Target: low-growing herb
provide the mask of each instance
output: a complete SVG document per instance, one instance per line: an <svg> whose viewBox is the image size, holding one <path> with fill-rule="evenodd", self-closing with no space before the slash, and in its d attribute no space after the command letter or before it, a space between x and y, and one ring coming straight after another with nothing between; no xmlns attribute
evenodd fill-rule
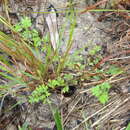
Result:
<svg viewBox="0 0 130 130"><path fill-rule="evenodd" d="M93 95L97 97L99 101L103 104L106 104L108 102L109 98L109 90L111 87L111 85L107 82L105 82L96 86L91 89Z"/></svg>
<svg viewBox="0 0 130 130"><path fill-rule="evenodd" d="M47 103L48 99L47 101L48 97L52 94L49 92L49 89L53 89L53 90L57 88L57 87L61 87L62 92L64 93L69 91L69 87L68 86L65 82L64 79L63 79L60 77L56 78L58 79L50 80L48 81L47 85L42 84L44 85L39 85L32 93L29 97L29 102L32 103L36 103L40 101L44 101L42 102Z"/></svg>
<svg viewBox="0 0 130 130"><path fill-rule="evenodd" d="M32 23L30 18L28 17L23 17L20 22L15 25L14 26L15 31L20 33L23 37L24 38L31 41L32 42L34 47L40 47L42 42L43 42L43 39L41 39L37 30L35 29L31 29Z"/></svg>

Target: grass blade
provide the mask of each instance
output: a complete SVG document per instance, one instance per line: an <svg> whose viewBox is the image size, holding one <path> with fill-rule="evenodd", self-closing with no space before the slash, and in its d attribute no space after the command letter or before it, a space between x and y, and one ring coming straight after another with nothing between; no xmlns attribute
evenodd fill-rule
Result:
<svg viewBox="0 0 130 130"><path fill-rule="evenodd" d="M58 110L56 110L53 115L54 117L55 122L57 129L58 130L63 130L61 118L60 114Z"/></svg>

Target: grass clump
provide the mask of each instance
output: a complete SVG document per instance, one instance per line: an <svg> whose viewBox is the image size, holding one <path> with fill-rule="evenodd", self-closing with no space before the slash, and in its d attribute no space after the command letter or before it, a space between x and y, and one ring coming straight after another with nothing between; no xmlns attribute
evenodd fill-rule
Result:
<svg viewBox="0 0 130 130"><path fill-rule="evenodd" d="M36 102L41 101L45 102L47 98L51 95L50 91L52 90L54 91L59 87L61 87L61 93L64 93L68 91L68 85L67 81L64 77L64 74L61 73L64 69L66 66L65 64L68 59L69 55L69 50L71 49L72 43L72 38L75 26L75 18L73 18L73 22L71 19L70 30L70 36L67 45L66 51L61 55L59 54L58 49L56 50L53 49L51 43L50 38L46 35L45 37L41 38L37 30L33 29L31 29L32 24L31 19L27 17L23 17L20 22L13 26L9 23L8 24L7 20L0 16L0 22L5 24L11 31L12 33L10 36L1 31L0 32L0 47L1 45L0 51L4 54L11 57L11 58L8 63L6 60L0 60L0 68L1 70L0 75L4 78L10 80L6 85L1 86L1 96L3 96L8 93L12 93L13 90L14 95L18 94L18 92L25 91L33 91L31 95L29 97L29 102L32 103ZM71 11L72 14L69 14L69 17L75 17ZM12 64L9 63L11 60Z"/></svg>

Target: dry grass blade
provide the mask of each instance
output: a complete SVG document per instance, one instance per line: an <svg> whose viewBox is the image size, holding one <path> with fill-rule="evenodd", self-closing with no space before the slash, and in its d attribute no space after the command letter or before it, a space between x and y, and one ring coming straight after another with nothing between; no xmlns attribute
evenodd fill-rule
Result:
<svg viewBox="0 0 130 130"><path fill-rule="evenodd" d="M77 129L83 124L89 120L91 118L104 110L115 102L116 101L114 101L110 103L98 111L88 117L84 120L78 125L74 128L71 130L76 130Z"/></svg>
<svg viewBox="0 0 130 130"><path fill-rule="evenodd" d="M35 81L37 78L39 81L39 85L42 81L43 84L43 80L42 76L44 71L44 65L41 59L37 58L36 54L35 49L32 48L28 42L30 41L25 41L23 37L18 33L14 30L13 26L8 23L1 15L0 17L0 22L5 24L15 35L12 37L6 34L1 31L0 32L0 48L2 52L10 56L11 56L13 64L16 66L15 71L20 71L22 77L25 82L28 82L28 79L31 78L35 77ZM31 83L32 86L36 86L38 84L34 81L35 82ZM22 65L24 69L20 69L20 66ZM13 67L11 67L11 68L13 72ZM5 64L7 67L6 63L2 63ZM11 70L10 73L12 73ZM14 74L14 73L12 74L13 76ZM15 74L16 74L17 72Z"/></svg>
<svg viewBox="0 0 130 130"><path fill-rule="evenodd" d="M36 58L31 49L27 46L26 45L24 41L20 41L20 38L19 41L17 41L8 36L2 32L0 32L0 40L1 40L0 44L2 51L6 52L7 54L12 56L15 60L20 62L25 65L26 64L30 67L34 67L36 70L35 66L36 68L39 62L40 65L41 62Z"/></svg>
<svg viewBox="0 0 130 130"><path fill-rule="evenodd" d="M54 52L57 48L57 45L59 41L59 37L57 25L56 13L54 9L55 8L51 8L50 14L48 14L47 18L46 16L46 21L48 25L51 39L51 43L54 50Z"/></svg>
<svg viewBox="0 0 130 130"><path fill-rule="evenodd" d="M116 108L111 109L110 112L109 112L103 116L98 120L94 123L92 125L93 128L95 126L101 124L102 120L103 120L111 116L111 114L115 112L118 108L125 104L126 104L126 102L130 101L130 96L128 99L127 97L124 101L120 101L120 100L116 103L119 104L114 107Z"/></svg>
<svg viewBox="0 0 130 130"><path fill-rule="evenodd" d="M63 123L64 121L64 125L66 125L67 121L66 121L69 116L72 112L81 99L81 97L80 97L73 106L69 112L66 117L65 116Z"/></svg>

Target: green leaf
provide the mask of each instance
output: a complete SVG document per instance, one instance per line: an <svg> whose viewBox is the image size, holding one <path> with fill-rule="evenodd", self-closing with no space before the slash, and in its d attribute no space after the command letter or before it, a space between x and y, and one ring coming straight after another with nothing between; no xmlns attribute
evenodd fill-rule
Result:
<svg viewBox="0 0 130 130"><path fill-rule="evenodd" d="M106 104L107 103L109 98L108 93L104 93L99 97L99 101L103 104Z"/></svg>
<svg viewBox="0 0 130 130"><path fill-rule="evenodd" d="M64 77L64 79L68 81L73 79L73 75L71 74L65 74Z"/></svg>
<svg viewBox="0 0 130 130"><path fill-rule="evenodd" d="M107 90L111 88L111 85L107 82L105 82L100 85L100 86L102 90Z"/></svg>
<svg viewBox="0 0 130 130"><path fill-rule="evenodd" d="M59 84L57 80L49 80L48 85L50 88L55 88L58 84L59 86Z"/></svg>
<svg viewBox="0 0 130 130"><path fill-rule="evenodd" d="M32 103L36 103L40 101L44 101L42 102L46 103L47 99L50 95L50 94L48 90L48 86L47 86L43 84L44 85L39 85L32 93L29 97L29 102Z"/></svg>
<svg viewBox="0 0 130 130"><path fill-rule="evenodd" d="M44 41L42 42L48 43L50 39L48 34L44 36L42 40Z"/></svg>
<svg viewBox="0 0 130 130"><path fill-rule="evenodd" d="M69 87L67 86L65 86L62 90L63 93L65 93L69 91Z"/></svg>
<svg viewBox="0 0 130 130"><path fill-rule="evenodd" d="M31 39L32 36L30 31L27 30L23 32L22 35L24 38Z"/></svg>
<svg viewBox="0 0 130 130"><path fill-rule="evenodd" d="M96 45L94 48L89 51L90 56L91 55L94 55L101 50L101 46Z"/></svg>
<svg viewBox="0 0 130 130"><path fill-rule="evenodd" d="M95 87L91 89L92 94L97 97L99 101L103 104L107 103L109 98L108 94L109 90L111 87L111 85L107 82L103 82L105 83L100 84Z"/></svg>
<svg viewBox="0 0 130 130"><path fill-rule="evenodd" d="M65 82L64 79L63 79L60 77L58 77L57 80L59 84L57 85L60 86L65 86Z"/></svg>
<svg viewBox="0 0 130 130"><path fill-rule="evenodd" d="M97 86L92 88L91 90L93 95L97 97L100 96L100 89L98 85Z"/></svg>
<svg viewBox="0 0 130 130"><path fill-rule="evenodd" d="M97 79L95 80L100 80L102 78L99 76L94 76L91 78Z"/></svg>
<svg viewBox="0 0 130 130"><path fill-rule="evenodd" d="M41 41L40 37L33 37L32 39L35 44L39 44Z"/></svg>
<svg viewBox="0 0 130 130"><path fill-rule="evenodd" d="M124 130L130 130L130 123L129 123L126 129Z"/></svg>
<svg viewBox="0 0 130 130"><path fill-rule="evenodd" d="M20 23L16 24L15 23L14 29L17 33L18 32L22 31L22 27L21 27Z"/></svg>
<svg viewBox="0 0 130 130"><path fill-rule="evenodd" d="M32 23L31 24L31 19L27 17L25 17L21 19L21 24L23 28L26 28L31 27Z"/></svg>
<svg viewBox="0 0 130 130"><path fill-rule="evenodd" d="M39 35L37 30L33 29L32 32L32 36L34 37L38 37Z"/></svg>
<svg viewBox="0 0 130 130"><path fill-rule="evenodd" d="M53 115L54 117L55 122L57 129L58 130L63 130L61 118L60 114L58 110L56 110Z"/></svg>
<svg viewBox="0 0 130 130"><path fill-rule="evenodd" d="M111 66L107 72L109 74L113 75L118 74L123 72L121 69L115 66Z"/></svg>

